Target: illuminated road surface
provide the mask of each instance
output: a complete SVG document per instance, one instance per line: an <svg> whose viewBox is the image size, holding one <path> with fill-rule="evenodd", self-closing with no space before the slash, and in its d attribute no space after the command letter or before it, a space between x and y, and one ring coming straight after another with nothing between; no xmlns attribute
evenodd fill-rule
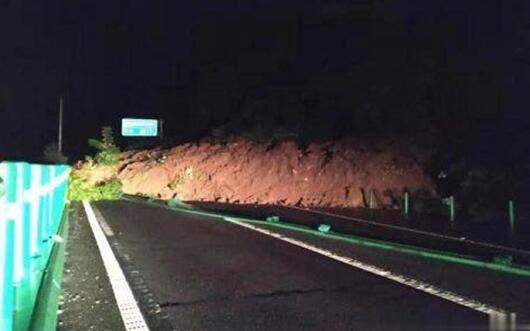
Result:
<svg viewBox="0 0 530 331"><path fill-rule="evenodd" d="M240 226L205 217L186 214L130 202L95 203L96 215L108 224L104 229L144 314L152 330L399 330L488 329L488 316L479 312L331 259L311 251ZM283 235L369 264L382 266L399 274L440 287L469 298L511 311L524 310L530 303L522 292L530 289L527 279L515 276L369 249L300 234L282 231ZM71 222L87 222L81 216ZM76 283L71 280L65 286L71 286ZM71 316L66 308L65 319ZM524 313L518 317L524 321Z"/></svg>

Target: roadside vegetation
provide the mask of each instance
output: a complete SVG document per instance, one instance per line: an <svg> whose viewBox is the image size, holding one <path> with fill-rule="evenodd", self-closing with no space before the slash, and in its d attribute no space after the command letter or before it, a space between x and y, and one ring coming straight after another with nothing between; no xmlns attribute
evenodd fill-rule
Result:
<svg viewBox="0 0 530 331"><path fill-rule="evenodd" d="M55 142L51 142L45 146L45 148L43 152L43 156L42 158L44 162L52 164L65 164L68 162L68 158L60 151L57 143Z"/></svg>
<svg viewBox="0 0 530 331"><path fill-rule="evenodd" d="M69 200L74 201L79 201L86 200L90 201L107 200L115 200L120 198L123 194L121 181L114 176L102 181L97 181L91 180L91 174L98 169L105 169L117 166L119 159L120 148L115 144L113 133L111 127L102 127L101 139L89 139L89 145L95 149L97 153L93 156L85 156L85 162L79 163L72 173L70 180L69 191Z"/></svg>
<svg viewBox="0 0 530 331"><path fill-rule="evenodd" d="M120 150L118 146L115 143L112 128L108 127L102 127L101 140L95 139L89 139L88 144L93 148L97 151L97 152L94 158L95 163L101 165L113 165L118 163Z"/></svg>

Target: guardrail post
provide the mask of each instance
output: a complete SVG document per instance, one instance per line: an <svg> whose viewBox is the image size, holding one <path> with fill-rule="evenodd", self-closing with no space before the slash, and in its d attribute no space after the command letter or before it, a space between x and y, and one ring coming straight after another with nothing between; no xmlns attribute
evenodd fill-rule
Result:
<svg viewBox="0 0 530 331"><path fill-rule="evenodd" d="M0 286L0 307L1 317L0 324L1 330L12 331L14 324L15 288L14 289L15 275L15 264L17 260L16 241L17 232L16 225L16 218L19 214L14 204L17 198L17 169L15 164L4 163L0 165L0 175L3 179L5 189L4 196L0 198L1 208L0 215L0 254Z"/></svg>
<svg viewBox="0 0 530 331"><path fill-rule="evenodd" d="M24 281L28 281L30 272L31 243L31 205L29 199L27 199L27 193L31 188L31 168L28 163L24 163L18 166L22 167L21 168L22 182L21 200L19 202L23 205L22 216L23 239L22 248L23 261L22 264L24 273L23 275Z"/></svg>
<svg viewBox="0 0 530 331"><path fill-rule="evenodd" d="M13 272L14 241L15 225L13 220L6 218L5 212L3 209L0 213L4 213L4 215L0 214L0 315L0 330L4 330L9 331L13 329L13 315L14 301Z"/></svg>
<svg viewBox="0 0 530 331"><path fill-rule="evenodd" d="M16 204L20 213L17 218L15 228L16 228L15 241L15 277L14 281L15 285L15 315L14 324L15 330L26 330L29 324L28 318L31 314L33 303L31 283L30 256L30 221L30 210L31 206L28 197L29 190L31 187L30 175L31 177L31 169L29 163L16 163L17 171L17 199Z"/></svg>
<svg viewBox="0 0 530 331"><path fill-rule="evenodd" d="M375 202L374 191L373 189L370 189L369 194L369 209L374 209Z"/></svg>
<svg viewBox="0 0 530 331"><path fill-rule="evenodd" d="M513 200L509 200L508 207L509 220L510 224L510 228L511 232L515 232L515 217L514 202Z"/></svg>
<svg viewBox="0 0 530 331"><path fill-rule="evenodd" d="M516 331L517 329L517 318L516 313L510 313L510 331Z"/></svg>
<svg viewBox="0 0 530 331"><path fill-rule="evenodd" d="M32 258L37 258L41 255L40 248L41 247L40 240L39 221L41 213L40 209L42 208L40 198L36 193L32 193L30 197L31 210L30 214L31 222L30 228L31 254ZM40 187L41 183L41 165L31 165L31 190L34 192Z"/></svg>
<svg viewBox="0 0 530 331"><path fill-rule="evenodd" d="M403 212L405 217L408 218L409 214L409 194L410 193L406 192L404 194L404 199Z"/></svg>
<svg viewBox="0 0 530 331"><path fill-rule="evenodd" d="M14 241L15 245L14 256L14 284L18 287L24 276L24 267L23 263L24 259L24 233L23 200L23 163L7 163L7 170L8 174L7 181L7 202L9 206L10 213L9 217L14 220L15 228Z"/></svg>
<svg viewBox="0 0 530 331"><path fill-rule="evenodd" d="M49 218L49 196L45 195L40 195L40 206L39 229L39 241L41 256L45 258L41 259L42 262L41 268L44 268L44 264L47 260L49 255L48 236L47 230L47 226ZM45 166L41 166L41 181L40 186L43 187L49 183L50 179L50 171L49 167Z"/></svg>
<svg viewBox="0 0 530 331"><path fill-rule="evenodd" d="M60 226L63 209L66 201L67 187L67 182L65 182L55 188L54 197L55 222L53 230L54 234L58 232ZM66 174L68 171L68 166L57 166L56 178Z"/></svg>
<svg viewBox="0 0 530 331"><path fill-rule="evenodd" d="M489 316L489 331L508 331L508 318L507 314L503 313L498 313L494 312L496 313L490 313Z"/></svg>
<svg viewBox="0 0 530 331"><path fill-rule="evenodd" d="M489 331L517 331L517 317L516 313L502 312L495 312L489 314Z"/></svg>
<svg viewBox="0 0 530 331"><path fill-rule="evenodd" d="M452 194L449 198L449 211L450 221L452 225L454 225L455 217L455 212L454 197Z"/></svg>
<svg viewBox="0 0 530 331"><path fill-rule="evenodd" d="M61 185L54 188L50 191L52 202L52 224L51 228L50 235L56 234L58 231L60 218L59 214L61 210L60 206L62 202L60 191L61 191ZM62 173L62 167L58 166L53 168L53 179L59 178Z"/></svg>
<svg viewBox="0 0 530 331"><path fill-rule="evenodd" d="M14 308L13 325L16 330L24 330L27 326L28 322L26 316L30 314L32 306L30 289L28 280L30 271L29 264L29 209L25 202L25 188L29 187L29 164L20 162L14 163L7 163L7 201L9 208L10 217L14 223L14 231L13 238L14 242L13 263L13 272Z"/></svg>
<svg viewBox="0 0 530 331"><path fill-rule="evenodd" d="M48 218L46 226L46 239L48 242L50 253L52 248L51 237L54 233L55 213L54 206L54 190L48 188L46 192L42 192L48 197ZM52 183L55 177L55 173L57 168L50 165L45 165L49 170L49 174L50 174L48 186Z"/></svg>

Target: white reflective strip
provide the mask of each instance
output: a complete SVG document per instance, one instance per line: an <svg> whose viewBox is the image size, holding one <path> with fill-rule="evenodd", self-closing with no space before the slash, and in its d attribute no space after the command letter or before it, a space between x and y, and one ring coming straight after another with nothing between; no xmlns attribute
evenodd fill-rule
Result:
<svg viewBox="0 0 530 331"><path fill-rule="evenodd" d="M30 252L31 256L37 256L39 252L39 229L38 227L39 223L40 205L39 196L35 195L29 197L28 201L30 204ZM41 184L41 167L33 165L31 167L31 188L38 188Z"/></svg>
<svg viewBox="0 0 530 331"><path fill-rule="evenodd" d="M23 203L15 203L13 208L11 210L11 216L15 221L15 238L14 261L14 280L15 284L19 283L24 277L23 259L24 247L24 238L23 207ZM23 197L23 179L24 181L23 170L24 164L18 162L16 165L17 170L16 183L16 201L22 201Z"/></svg>
<svg viewBox="0 0 530 331"><path fill-rule="evenodd" d="M56 188L64 183L68 179L69 175L69 171L66 172L57 177L53 178L48 184L42 186L34 187L33 188L33 184L31 190L26 190L23 197L24 201L28 202L34 199L42 196L47 194L51 192ZM52 171L49 175L52 176Z"/></svg>
<svg viewBox="0 0 530 331"><path fill-rule="evenodd" d="M121 316L127 331L149 331L148 327L135 299L131 289L123 272L99 224L91 205L87 201L83 201L83 205L88 218L89 223L95 238L106 270L108 275Z"/></svg>
<svg viewBox="0 0 530 331"><path fill-rule="evenodd" d="M7 206L5 194L2 196L0 196L0 314L4 312L3 302L4 294L4 278L5 272L4 268L6 265L6 238L7 223ZM5 189L6 173L5 164L0 163L0 176L4 182L4 187ZM0 315L0 319L4 317ZM2 326L2 322L0 322L0 326Z"/></svg>
<svg viewBox="0 0 530 331"><path fill-rule="evenodd" d="M6 242L7 236L6 238L7 223L4 218L2 211L2 203L0 200L0 314L4 313L4 307L2 306L3 302L4 294L4 276L5 272L4 268L6 265ZM0 319L4 316L0 315ZM2 324L0 321L0 327Z"/></svg>
<svg viewBox="0 0 530 331"><path fill-rule="evenodd" d="M48 194L49 198L47 199L48 205L48 219L47 228L50 228L54 222L53 214L54 210L53 208L54 204L54 189L58 186L60 182L57 181L58 177L55 177L55 173L57 170L57 168L52 166L48 166L49 170L50 177L50 181L49 183L45 185L46 189L46 193L44 194Z"/></svg>
<svg viewBox="0 0 530 331"><path fill-rule="evenodd" d="M11 219L16 221L17 220L17 216L21 214L22 212L22 205L17 203L4 203L3 206L5 219Z"/></svg>
<svg viewBox="0 0 530 331"><path fill-rule="evenodd" d="M500 316L507 316L507 312L501 309L477 301L469 298L464 297L452 292L444 290L433 285L397 274L387 270L348 257L342 256L332 252L292 238L243 222L231 217L223 217L226 221L269 236L327 257L334 260L341 262L350 266L390 280L451 302L491 316L493 315L497 318Z"/></svg>

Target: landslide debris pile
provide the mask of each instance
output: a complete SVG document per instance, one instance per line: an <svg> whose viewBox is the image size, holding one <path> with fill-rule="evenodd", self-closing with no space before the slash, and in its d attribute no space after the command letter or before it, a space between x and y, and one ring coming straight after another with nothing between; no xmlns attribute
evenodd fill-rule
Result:
<svg viewBox="0 0 530 331"><path fill-rule="evenodd" d="M351 139L326 143L313 143L303 147L292 141L254 142L240 138L227 140L204 140L200 142L183 144L169 149L136 150L122 153L118 166L95 167L91 172L90 181L101 182L117 177L122 182L124 193L137 195L152 196L163 199L178 199L184 201L206 201L226 203L257 204L280 204L310 206L328 206L359 207L366 205L369 190L373 190L378 207L397 207L404 190L433 190L433 183L424 171L429 155L394 142L383 142L373 143Z"/></svg>

